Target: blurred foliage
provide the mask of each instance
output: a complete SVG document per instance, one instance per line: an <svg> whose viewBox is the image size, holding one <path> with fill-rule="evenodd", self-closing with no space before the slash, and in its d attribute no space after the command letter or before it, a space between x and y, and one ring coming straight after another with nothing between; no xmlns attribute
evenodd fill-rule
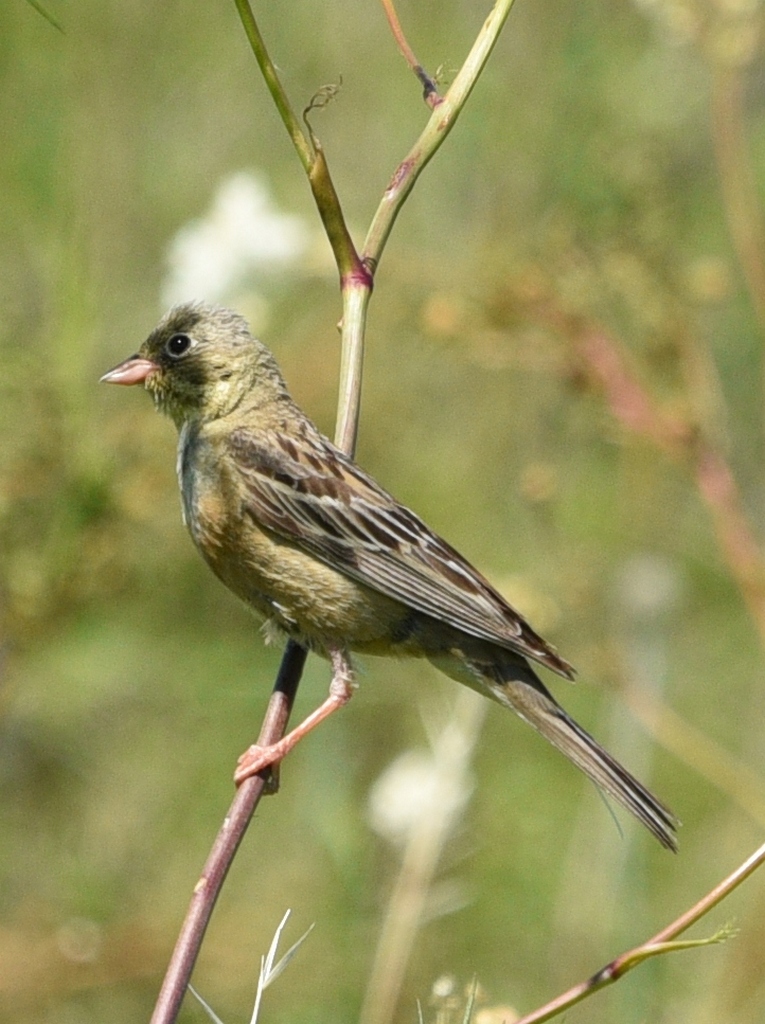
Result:
<svg viewBox="0 0 765 1024"><path fill-rule="evenodd" d="M744 80L746 128L755 184L765 173L765 80L758 48L760 5L739 0L543 1L519 4L458 126L406 205L379 272L370 325L358 460L478 564L581 669L578 689L555 686L568 708L659 792L684 820L679 857L669 857L626 822L624 838L591 788L538 738L499 708L491 708L475 760L476 790L443 867L464 895L462 909L423 926L396 1020L412 1022L440 975L479 979L485 1002L532 1008L663 926L748 854L763 830L711 781L657 746L627 711L620 685L648 685L708 736L764 777L762 650L687 468L620 428L586 378L567 337L540 311L560 310L610 331L661 406L706 431L729 459L756 530L763 522L762 332L738 262L717 174L711 105L723 71ZM257 731L280 652L264 648L253 620L206 571L180 525L172 429L140 394L98 388L98 375L134 350L158 318L169 243L181 226L204 215L222 178L247 167L266 177L277 204L318 230L307 187L248 50L232 4L47 2L63 35L26 3L8 0L0 36L0 182L5 202L0 227L0 603L0 1019L22 1024L147 1020L189 894L230 797L232 764ZM245 1019L256 983L258 958L287 906L293 909L291 940L317 921L295 963L265 999L264 1019L321 1023L356 1017L398 854L368 827L367 798L374 780L400 751L427 745L422 719L442 719L455 688L425 666L368 662L353 704L298 748L283 768L281 795L264 803L230 875L195 976L195 985L226 1020ZM343 81L338 98L315 118L351 225L361 235L388 179L428 114L375 4L295 2L258 9L265 37L298 109L325 83ZM763 880L756 876L709 927L736 915L741 934L725 946L655 961L566 1017L572 1022L763 1020ZM320 242L301 268L257 279L259 334L274 348L298 401L331 433L337 372L337 285ZM420 60L449 79L485 16L479 4L401 3L400 15ZM310 660L297 710L311 708L325 692L327 667ZM181 1019L204 1019L190 1003Z"/></svg>

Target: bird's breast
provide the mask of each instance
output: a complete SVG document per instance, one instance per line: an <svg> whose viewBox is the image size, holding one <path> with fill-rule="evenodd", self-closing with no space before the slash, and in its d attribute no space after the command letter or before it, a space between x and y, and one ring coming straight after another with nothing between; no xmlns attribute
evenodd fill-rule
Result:
<svg viewBox="0 0 765 1024"><path fill-rule="evenodd" d="M198 550L221 581L260 615L273 620L290 635L307 640L320 647L339 646L376 652L378 647L387 647L392 627L404 611L395 601L363 586L301 548L298 541L278 535L258 522L248 498L246 484L226 459L226 447L189 432L180 439L178 470L186 525Z"/></svg>

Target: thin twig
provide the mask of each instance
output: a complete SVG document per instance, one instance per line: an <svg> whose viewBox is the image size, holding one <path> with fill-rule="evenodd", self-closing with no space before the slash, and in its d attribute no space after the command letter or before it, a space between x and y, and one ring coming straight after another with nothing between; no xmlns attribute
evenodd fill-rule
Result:
<svg viewBox="0 0 765 1024"><path fill-rule="evenodd" d="M433 112L418 140L394 173L374 217L366 238L362 252L362 261L374 273L398 213L420 174L452 129L491 53L515 0L496 0L494 7L482 27L464 63L441 102Z"/></svg>
<svg viewBox="0 0 765 1024"><path fill-rule="evenodd" d="M371 286L363 281L349 281L343 287L343 307L341 361L339 376L338 408L336 421L335 442L342 450L352 455L355 451L360 413L361 384L363 368L364 342L367 310L371 295Z"/></svg>
<svg viewBox="0 0 765 1024"><path fill-rule="evenodd" d="M268 52L248 0L234 0L248 40L268 89L283 123L288 132L306 173L309 174L315 157L311 145L301 127L299 120L293 109Z"/></svg>
<svg viewBox="0 0 765 1024"><path fill-rule="evenodd" d="M674 942L676 938L703 917L747 879L765 860L765 844L764 844L734 871L687 911L646 942L617 957L589 979L573 987L555 999L517 1021L516 1024L542 1024L602 989L614 983L631 970L648 959L658 955L720 941L730 936L730 929L725 929L708 939Z"/></svg>
<svg viewBox="0 0 765 1024"><path fill-rule="evenodd" d="M367 276L352 241L319 141L306 121L308 135L302 130L300 122L291 105L268 51L248 0L234 0L253 53L282 120L306 172L343 281L348 277ZM304 120L310 108L310 104L304 113Z"/></svg>
<svg viewBox="0 0 765 1024"><path fill-rule="evenodd" d="M239 787L196 885L151 1019L151 1024L172 1024L176 1019L214 906L232 861L252 816L267 786L270 775L267 770L246 780ZM278 741L284 734L307 654L305 649L291 641L287 645L257 743L266 746Z"/></svg>
<svg viewBox="0 0 765 1024"><path fill-rule="evenodd" d="M434 109L442 102L434 80L430 77L417 59L405 36L398 17L393 0L381 0L382 5L393 35L400 50L410 68L423 86L423 98L428 105Z"/></svg>
<svg viewBox="0 0 765 1024"><path fill-rule="evenodd" d="M355 450L360 396L360 386L363 363L366 314L375 274L391 231L399 212L422 171L444 141L465 104L492 51L515 0L498 0L483 26L464 64L446 95L434 110L418 140L396 170L375 213L365 241L359 264L354 263L352 272L343 276L342 356L336 442L347 451Z"/></svg>

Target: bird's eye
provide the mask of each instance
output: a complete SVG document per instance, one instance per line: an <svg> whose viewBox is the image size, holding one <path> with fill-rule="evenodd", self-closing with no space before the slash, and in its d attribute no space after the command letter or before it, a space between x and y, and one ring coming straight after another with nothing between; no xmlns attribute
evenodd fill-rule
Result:
<svg viewBox="0 0 765 1024"><path fill-rule="evenodd" d="M166 353L174 358L178 358L185 354L191 346L192 342L189 336L181 332L170 337L165 346Z"/></svg>

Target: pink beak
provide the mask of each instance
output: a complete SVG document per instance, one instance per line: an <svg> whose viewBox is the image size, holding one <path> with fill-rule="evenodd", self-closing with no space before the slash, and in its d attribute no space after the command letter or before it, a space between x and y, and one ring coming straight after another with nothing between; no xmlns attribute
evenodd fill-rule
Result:
<svg viewBox="0 0 765 1024"><path fill-rule="evenodd" d="M136 354L111 369L100 378L100 382L124 385L133 385L145 382L147 378L151 373L159 368L157 364Z"/></svg>

